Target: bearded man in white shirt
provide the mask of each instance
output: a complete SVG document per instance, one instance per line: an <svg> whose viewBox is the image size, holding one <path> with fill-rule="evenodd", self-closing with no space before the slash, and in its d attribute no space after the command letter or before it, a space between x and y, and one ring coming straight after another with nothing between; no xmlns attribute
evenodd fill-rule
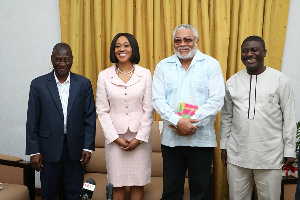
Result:
<svg viewBox="0 0 300 200"><path fill-rule="evenodd" d="M264 65L264 59L266 52L264 40L258 36L249 36L243 42L241 48L241 60L247 68L235 74L227 80L224 105L221 115L220 140L221 156L224 166L227 166L227 175L229 186L229 195L231 200L250 200L252 195L254 181L256 185L259 199L279 200L280 196L283 165L290 166L295 162L296 132L296 127L294 103L294 97L291 84L287 77L280 72Z"/></svg>
<svg viewBox="0 0 300 200"><path fill-rule="evenodd" d="M163 189L162 200L182 200L184 192L184 185L186 172L188 169L190 196L190 200L205 200L209 199L209 185L211 166L214 148L217 144L214 126L216 114L222 109L225 92L223 74L219 62L213 58L200 52L197 48L199 42L197 30L192 26L187 24L183 24L176 27L173 33L174 48L175 54L163 60L158 63L154 73L152 88L152 104L163 120L163 128L161 138L163 161ZM195 111L191 118L185 118L177 113L178 107L181 102L199 106Z"/></svg>

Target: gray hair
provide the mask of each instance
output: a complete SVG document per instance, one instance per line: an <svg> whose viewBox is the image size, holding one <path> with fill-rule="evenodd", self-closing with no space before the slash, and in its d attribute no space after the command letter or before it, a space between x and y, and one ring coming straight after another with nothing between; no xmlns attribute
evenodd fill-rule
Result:
<svg viewBox="0 0 300 200"><path fill-rule="evenodd" d="M192 29L193 33L195 37L195 41L197 41L198 37L198 32L194 26L187 24L180 24L182 25L178 25L174 30L173 35L173 40L174 42L175 35L178 30L183 29Z"/></svg>

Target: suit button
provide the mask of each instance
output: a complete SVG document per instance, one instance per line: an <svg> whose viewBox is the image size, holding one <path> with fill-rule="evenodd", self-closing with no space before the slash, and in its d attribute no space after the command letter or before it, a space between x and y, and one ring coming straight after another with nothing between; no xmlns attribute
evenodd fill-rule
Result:
<svg viewBox="0 0 300 200"><path fill-rule="evenodd" d="M125 114L128 115L128 113Z"/></svg>
<svg viewBox="0 0 300 200"><path fill-rule="evenodd" d="M124 94L127 95L127 93Z"/></svg>

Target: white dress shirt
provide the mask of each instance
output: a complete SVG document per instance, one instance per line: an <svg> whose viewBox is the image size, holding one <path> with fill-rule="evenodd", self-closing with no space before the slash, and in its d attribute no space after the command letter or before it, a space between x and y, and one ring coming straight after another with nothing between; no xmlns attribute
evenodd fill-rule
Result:
<svg viewBox="0 0 300 200"><path fill-rule="evenodd" d="M65 82L61 83L60 83L55 74L55 72L54 71L54 75L56 82L59 94L62 106L64 117L64 134L67 134L67 114L68 100L69 96L70 82L70 72L68 76L68 77Z"/></svg>

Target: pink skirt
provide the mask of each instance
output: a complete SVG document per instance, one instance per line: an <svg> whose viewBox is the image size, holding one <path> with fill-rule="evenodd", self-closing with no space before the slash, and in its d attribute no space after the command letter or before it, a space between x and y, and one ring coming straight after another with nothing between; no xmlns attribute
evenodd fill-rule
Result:
<svg viewBox="0 0 300 200"><path fill-rule="evenodd" d="M144 142L138 146L135 150L131 151L125 151L120 148L121 147L114 142L107 144L105 142L105 155L107 172L108 182L109 183L113 184L114 187L133 186L143 186L150 183L151 177L151 152L152 154L151 136L148 142ZM125 134L119 135L119 136L128 140L131 140L136 137L136 133L133 133L128 130Z"/></svg>

